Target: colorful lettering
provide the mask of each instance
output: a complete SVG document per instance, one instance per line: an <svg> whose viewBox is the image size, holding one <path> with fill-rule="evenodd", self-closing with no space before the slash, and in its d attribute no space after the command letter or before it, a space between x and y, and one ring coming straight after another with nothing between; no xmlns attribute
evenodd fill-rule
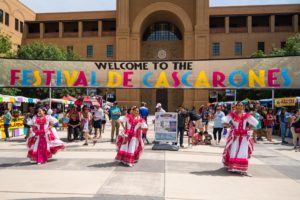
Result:
<svg viewBox="0 0 300 200"><path fill-rule="evenodd" d="M133 72L124 72L123 78L124 76L123 86L126 87L133 87L133 85L129 85L129 83L133 80L128 77L131 75L133 75Z"/></svg>
<svg viewBox="0 0 300 200"><path fill-rule="evenodd" d="M143 83L146 87L151 88L153 88L153 84L150 84L148 80L149 80L149 77L153 75L153 72L149 72L145 74L143 79Z"/></svg>
<svg viewBox="0 0 300 200"><path fill-rule="evenodd" d="M273 83L277 80L277 76L276 78L275 73L279 73L280 71L280 69L269 69L268 74L268 83L269 87L278 87L281 85Z"/></svg>
<svg viewBox="0 0 300 200"><path fill-rule="evenodd" d="M16 80L19 80L20 79L18 75L17 77L17 73L20 73L22 71L20 70L11 70L11 76L10 85L13 86L16 84Z"/></svg>
<svg viewBox="0 0 300 200"><path fill-rule="evenodd" d="M265 87L265 70L259 70L259 75L257 76L253 70L249 70L249 87L255 87L255 82L261 87Z"/></svg>
<svg viewBox="0 0 300 200"><path fill-rule="evenodd" d="M213 72L213 87L226 87L223 83L225 80L225 75L223 73L216 71L217 72Z"/></svg>
<svg viewBox="0 0 300 200"><path fill-rule="evenodd" d="M192 75L192 72L188 72L184 73L182 77L182 81L183 85L185 85L187 87L194 87L187 81L189 80L187 80L190 75Z"/></svg>
<svg viewBox="0 0 300 200"><path fill-rule="evenodd" d="M66 77L66 82L68 87L72 87L73 86L75 81L76 81L76 79L78 76L78 71L74 70L71 76L69 72L70 71L64 71L65 79Z"/></svg>
<svg viewBox="0 0 300 200"><path fill-rule="evenodd" d="M122 83L122 77L119 73L110 71L108 74L109 78L108 76L108 82L107 86L110 87L119 87Z"/></svg>
<svg viewBox="0 0 300 200"><path fill-rule="evenodd" d="M197 81L196 81L194 86L197 87L211 87L207 79L206 75L204 71L201 71L198 76Z"/></svg>
<svg viewBox="0 0 300 200"><path fill-rule="evenodd" d="M75 87L82 86L87 87L88 85L86 77L84 71L80 71L79 74L78 78L74 85Z"/></svg>
<svg viewBox="0 0 300 200"><path fill-rule="evenodd" d="M169 87L169 83L166 75L165 72L161 72L155 86L157 88L167 88Z"/></svg>

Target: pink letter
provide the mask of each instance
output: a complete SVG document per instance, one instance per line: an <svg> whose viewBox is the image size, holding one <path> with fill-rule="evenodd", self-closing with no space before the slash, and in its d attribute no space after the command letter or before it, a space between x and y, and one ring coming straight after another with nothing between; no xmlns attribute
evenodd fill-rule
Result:
<svg viewBox="0 0 300 200"><path fill-rule="evenodd" d="M129 82L133 81L131 80L133 79L129 79L129 76L133 74L133 72L124 72L123 76L124 74L124 79L123 86L126 87L133 87L133 85L129 85Z"/></svg>
<svg viewBox="0 0 300 200"><path fill-rule="evenodd" d="M218 86L222 87L226 87L223 83L225 79L225 75L223 73L219 72L213 72L213 87L220 87Z"/></svg>
<svg viewBox="0 0 300 200"><path fill-rule="evenodd" d="M172 73L172 77L174 81L173 87L174 86L176 89L180 84L180 82L177 75L178 75L178 72L174 72Z"/></svg>
<svg viewBox="0 0 300 200"><path fill-rule="evenodd" d="M20 77L16 76L16 74L21 72L21 70L11 70L11 76L10 85L13 86L15 85L16 80L20 79L18 78Z"/></svg>
<svg viewBox="0 0 300 200"><path fill-rule="evenodd" d="M78 77L77 81L74 83L75 88L77 86L88 86L86 77L84 71L80 71Z"/></svg>
<svg viewBox="0 0 300 200"><path fill-rule="evenodd" d="M268 72L268 83L269 87L277 87L281 86L278 84L276 84L273 82L277 80L277 77L274 76L274 73L279 73L280 71L280 69L269 69Z"/></svg>
<svg viewBox="0 0 300 200"><path fill-rule="evenodd" d="M50 86L51 81L52 77L52 74L56 73L55 72L55 71L46 70L42 72L45 74L46 74L46 80L45 84L46 86Z"/></svg>

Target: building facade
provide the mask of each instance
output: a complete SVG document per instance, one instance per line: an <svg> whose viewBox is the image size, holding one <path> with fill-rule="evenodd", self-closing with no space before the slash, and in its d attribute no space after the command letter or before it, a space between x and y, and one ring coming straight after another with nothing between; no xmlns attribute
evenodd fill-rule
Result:
<svg viewBox="0 0 300 200"><path fill-rule="evenodd" d="M55 44L60 47L76 52L85 60L108 60L115 61L138 60L172 60L246 58L259 49L268 54L273 47L283 47L288 37L298 32L300 28L299 16L300 12L300 5L241 6L237 7L209 7L209 0L117 0L117 11L74 12L70 13L35 13L16 0L0 0L0 28L12 35L14 44L19 45L31 43L37 41ZM170 90L162 89L115 89L117 101L124 105L138 105L143 101L147 102L149 107L153 110L157 102L161 102L167 110L172 111L180 104L190 108L194 106L198 107L208 101L208 91L188 89L174 89ZM16 30L16 19L25 24L22 32ZM6 13L10 15L8 26L5 22Z"/></svg>

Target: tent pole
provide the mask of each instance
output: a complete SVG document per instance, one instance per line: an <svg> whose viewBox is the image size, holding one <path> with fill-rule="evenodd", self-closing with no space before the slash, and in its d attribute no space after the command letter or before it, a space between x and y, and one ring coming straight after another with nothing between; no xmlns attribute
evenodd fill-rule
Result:
<svg viewBox="0 0 300 200"><path fill-rule="evenodd" d="M274 102L275 98L274 100L275 95L275 91L276 90L272 89L272 109L274 109L275 105L274 106L275 100Z"/></svg>

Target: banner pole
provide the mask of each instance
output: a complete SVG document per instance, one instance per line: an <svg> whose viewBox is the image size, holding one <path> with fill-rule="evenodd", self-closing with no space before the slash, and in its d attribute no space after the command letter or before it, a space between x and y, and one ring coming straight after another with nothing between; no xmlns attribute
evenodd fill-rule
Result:
<svg viewBox="0 0 300 200"><path fill-rule="evenodd" d="M273 110L275 106L274 105L275 101L274 103L275 91L276 90L272 89L272 108Z"/></svg>
<svg viewBox="0 0 300 200"><path fill-rule="evenodd" d="M49 104L51 110L52 104L51 106L52 93L51 84L50 82L49 91Z"/></svg>
<svg viewBox="0 0 300 200"><path fill-rule="evenodd" d="M236 105L237 97L237 90L234 90L234 102Z"/></svg>

